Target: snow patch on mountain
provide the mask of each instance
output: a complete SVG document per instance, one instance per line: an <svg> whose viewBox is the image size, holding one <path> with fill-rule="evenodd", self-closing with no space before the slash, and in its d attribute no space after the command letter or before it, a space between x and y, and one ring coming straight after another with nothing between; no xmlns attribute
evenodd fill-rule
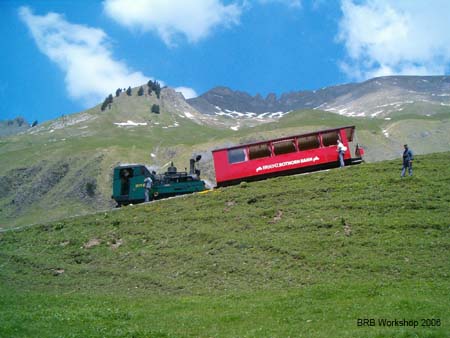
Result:
<svg viewBox="0 0 450 338"><path fill-rule="evenodd" d="M267 119L278 119L282 117L291 112L292 111L285 112L281 111L275 112L268 112L260 113L250 112L248 111L243 113L238 111L227 109L222 110L222 108L215 106L217 110L214 115L229 117L235 119L254 119L258 120Z"/></svg>
<svg viewBox="0 0 450 338"><path fill-rule="evenodd" d="M126 122L121 122L113 123L116 125L120 127L127 126L147 126L147 122L136 122L129 120Z"/></svg>
<svg viewBox="0 0 450 338"><path fill-rule="evenodd" d="M185 111L184 113L185 117L189 118L190 119L195 119L194 115L189 112Z"/></svg>
<svg viewBox="0 0 450 338"><path fill-rule="evenodd" d="M235 126L230 127L231 130L238 131L240 127L240 124L239 123Z"/></svg>
<svg viewBox="0 0 450 338"><path fill-rule="evenodd" d="M341 115L351 117L369 117L373 118L385 116L390 114L396 112L404 110L407 105L416 103L417 102L432 103L434 102L423 98L421 99L413 100L397 101L381 104L374 105L369 103L369 104L362 102L350 102L345 104L335 105L324 103L312 109L318 109L322 110L327 111ZM443 105L442 103L439 104Z"/></svg>

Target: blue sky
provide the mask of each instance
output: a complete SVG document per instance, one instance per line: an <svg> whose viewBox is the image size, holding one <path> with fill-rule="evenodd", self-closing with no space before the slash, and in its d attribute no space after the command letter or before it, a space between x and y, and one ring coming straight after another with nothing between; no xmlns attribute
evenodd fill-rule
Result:
<svg viewBox="0 0 450 338"><path fill-rule="evenodd" d="M347 82L360 81L376 76L400 74L409 75L442 75L450 73L450 1L444 0L421 1L401 0L292 0L171 0L37 1L1 0L0 5L0 32L2 37L0 51L0 120L23 116L29 121L43 121L83 110L101 102L104 97L119 87L137 86L153 79L182 91L186 97L199 95L215 86L221 85L248 92L253 95L315 89Z"/></svg>

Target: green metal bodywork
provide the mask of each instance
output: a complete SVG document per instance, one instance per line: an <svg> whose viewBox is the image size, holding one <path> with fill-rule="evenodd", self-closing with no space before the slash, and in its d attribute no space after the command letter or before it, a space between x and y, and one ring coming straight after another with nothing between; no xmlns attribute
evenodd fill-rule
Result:
<svg viewBox="0 0 450 338"><path fill-rule="evenodd" d="M206 190L205 183L194 175L189 174L185 172L180 172L159 174L151 173L144 165L138 164L131 164L129 165L123 165L115 167L113 171L113 191L112 198L117 202L118 206L130 204L140 203L145 201L145 196L144 179L149 176L153 182L152 188L150 191L150 200L160 199L178 195L187 194Z"/></svg>

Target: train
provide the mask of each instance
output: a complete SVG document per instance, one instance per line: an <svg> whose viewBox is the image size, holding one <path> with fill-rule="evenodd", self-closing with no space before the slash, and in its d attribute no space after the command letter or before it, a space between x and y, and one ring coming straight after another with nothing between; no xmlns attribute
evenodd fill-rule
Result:
<svg viewBox="0 0 450 338"><path fill-rule="evenodd" d="M333 168L340 166L337 148L337 143L339 139L347 149L344 154L345 165L351 165L360 164L363 160L364 150L356 141L355 125L323 130L269 140L212 150L217 186L222 187L237 184L243 181L254 181L278 176L295 174Z"/></svg>
<svg viewBox="0 0 450 338"><path fill-rule="evenodd" d="M145 201L145 197L144 178L150 177L153 183L150 192L150 200L155 200L207 190L205 182L200 179L200 170L196 165L202 157L199 155L195 158L190 158L190 168L189 172L185 171L179 172L172 162L167 171L159 175L155 171L151 171L148 167L142 164L124 164L117 166L113 169L113 193L111 197L116 201L118 207L125 205L141 203Z"/></svg>
<svg viewBox="0 0 450 338"><path fill-rule="evenodd" d="M355 165L363 162L364 150L356 141L356 135L355 126L340 127L257 142L212 150L212 154L217 187L224 187L237 184L244 181L254 181L279 176L296 174L339 167L340 165L337 147L338 140L344 145L346 150L343 157L345 165ZM200 179L200 170L196 164L200 161L201 156L190 159L190 172L178 172L173 163L164 174L157 174L141 164L126 164L117 166L113 170L113 198L119 206L144 202L144 181L145 177L151 177L153 184L151 191L152 200L203 191L207 190L205 182Z"/></svg>

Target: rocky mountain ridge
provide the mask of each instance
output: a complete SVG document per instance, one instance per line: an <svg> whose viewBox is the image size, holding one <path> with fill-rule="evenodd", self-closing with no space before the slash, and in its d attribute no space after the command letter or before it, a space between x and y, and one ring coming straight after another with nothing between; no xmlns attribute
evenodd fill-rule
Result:
<svg viewBox="0 0 450 338"><path fill-rule="evenodd" d="M284 93L278 99L274 93L269 94L264 98L258 94L254 96L241 91L235 91L225 87L216 87L196 98L188 99L187 102L197 110L203 114L228 116L234 118L248 117L249 118L280 117L292 111L304 109L319 109L347 116L372 117L389 117L392 113L404 110L408 106L416 104L434 105L436 109L450 106L450 76L387 76L372 79L359 83L352 83L328 87L317 90ZM424 110L417 113L434 114L432 107L430 111Z"/></svg>

